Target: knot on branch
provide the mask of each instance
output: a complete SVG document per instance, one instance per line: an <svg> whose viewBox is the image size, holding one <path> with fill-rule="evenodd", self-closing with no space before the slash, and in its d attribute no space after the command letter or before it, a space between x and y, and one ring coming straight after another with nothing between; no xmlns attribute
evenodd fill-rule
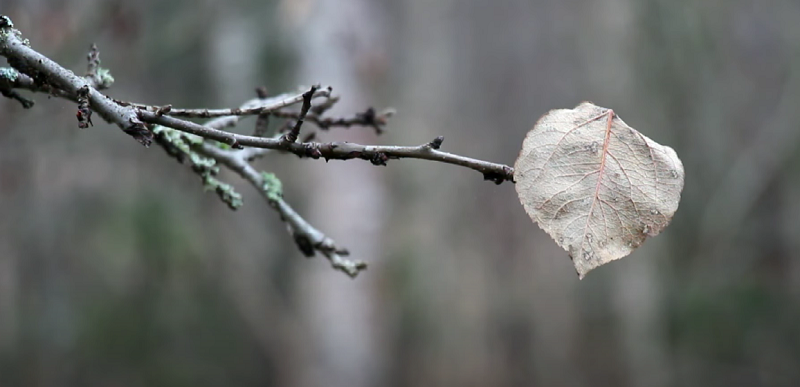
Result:
<svg viewBox="0 0 800 387"><path fill-rule="evenodd" d="M377 152L370 158L370 162L374 165L379 166L386 166L386 162L387 162L389 158L385 153L381 152Z"/></svg>
<svg viewBox="0 0 800 387"><path fill-rule="evenodd" d="M372 127L378 135L382 134L383 130L382 126L387 124L387 118L393 113L390 111L385 112L378 115L373 107L369 107L367 110L362 113L357 113L356 116L358 122L359 120L361 124Z"/></svg>
<svg viewBox="0 0 800 387"><path fill-rule="evenodd" d="M513 168L507 166L503 166L502 172L494 171L483 172L484 180L492 181L497 185L501 184L506 180L514 182L513 177L514 172Z"/></svg>
<svg viewBox="0 0 800 387"><path fill-rule="evenodd" d="M238 141L235 137L229 137L227 141L227 143L231 148L236 149L244 149L244 148Z"/></svg>
<svg viewBox="0 0 800 387"><path fill-rule="evenodd" d="M93 125L91 118L92 112L89 106L89 101L88 97L89 93L89 85L85 85L79 89L78 88L77 95L78 109L76 115L78 122L78 127L81 129L85 129Z"/></svg>
<svg viewBox="0 0 800 387"><path fill-rule="evenodd" d="M312 158L313 159L318 159L322 157L322 153L320 149L319 144L315 143L303 143L303 156Z"/></svg>
<svg viewBox="0 0 800 387"><path fill-rule="evenodd" d="M153 134L148 128L145 124L138 120L130 119L128 127L123 128L124 132L132 137L143 146L148 147L151 145L153 138Z"/></svg>
<svg viewBox="0 0 800 387"><path fill-rule="evenodd" d="M373 107L368 107L367 110L362 113L357 113L357 117L358 117L362 120L365 125L375 125L376 123L375 121L376 113Z"/></svg>
<svg viewBox="0 0 800 387"><path fill-rule="evenodd" d="M444 137L442 136L438 136L433 140L429 143L427 145L429 148L437 150L440 149L441 146L443 142Z"/></svg>

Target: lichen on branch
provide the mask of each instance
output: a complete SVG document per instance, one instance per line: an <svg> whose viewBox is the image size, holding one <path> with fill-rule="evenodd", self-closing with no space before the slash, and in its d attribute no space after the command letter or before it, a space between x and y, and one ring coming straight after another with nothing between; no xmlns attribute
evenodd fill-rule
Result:
<svg viewBox="0 0 800 387"><path fill-rule="evenodd" d="M4 56L11 67L0 68L0 93L21 103L24 108L31 108L34 101L19 94L18 90L42 93L68 100L78 105L76 114L79 128L94 126L93 118L100 117L103 121L116 125L143 145L148 146L154 141L171 157L190 166L201 178L205 188L214 191L232 210L242 206L242 198L231 185L217 178L221 166L227 167L252 184L286 224L292 238L305 256L324 255L334 268L354 277L366 268L365 262L345 259L349 252L306 221L285 201L281 182L275 174L257 170L249 163L273 150L313 159L338 160L362 159L377 165L385 165L391 160L408 158L441 162L464 167L480 172L485 179L500 183L513 180L513 167L441 151L442 136L418 146L363 145L346 142L314 142L315 131L303 127L306 122L318 129L348 128L357 126L371 128L378 134L382 133L395 110L387 109L379 112L370 107L350 116L332 117L325 115L341 98L332 94L332 88L317 85L292 93L270 96L265 88L259 86L256 98L247 101L237 108L211 109L180 109L169 105L159 106L120 101L99 92L113 85L114 79L108 70L100 66L99 51L95 45L90 46L85 76L79 76L33 49L8 17L0 15L0 55ZM251 137L221 130L238 124L243 117L258 117ZM203 124L192 122L187 118L214 118ZM279 133L271 133L270 128L275 124ZM301 130L308 130L301 138ZM282 125L275 122L283 119Z"/></svg>

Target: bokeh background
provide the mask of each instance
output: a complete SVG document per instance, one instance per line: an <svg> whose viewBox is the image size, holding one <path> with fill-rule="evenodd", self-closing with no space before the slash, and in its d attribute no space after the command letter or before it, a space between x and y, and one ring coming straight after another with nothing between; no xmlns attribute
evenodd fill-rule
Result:
<svg viewBox="0 0 800 387"><path fill-rule="evenodd" d="M0 13L9 15L35 48L69 68L84 72L88 46L97 42L103 63L118 80L108 93L120 99L188 107L234 107L253 96L256 85L277 93L318 82L331 85L343 100L333 112L344 115L374 107L394 106L398 112L384 136L363 128L322 133L322 139L416 146L443 134L445 151L513 165L524 135L548 109L572 107L585 99L615 109L627 122L654 140L674 147L686 166L686 188L672 226L627 258L598 269L579 282L568 256L525 215L511 184L493 185L473 171L439 163L403 159L378 168L359 160L323 162L273 154L256 164L283 179L287 200L314 224L371 266L356 281L332 270L323 258L304 260L268 205L235 174L223 174L245 196L245 206L235 213L202 188L197 176L156 147L146 149L107 123L79 131L73 103L38 95L31 111L8 99L0 99L0 386L798 386L800 375L800 3L792 0L472 0L364 0L198 1L0 0ZM235 130L250 134L252 120Z"/></svg>

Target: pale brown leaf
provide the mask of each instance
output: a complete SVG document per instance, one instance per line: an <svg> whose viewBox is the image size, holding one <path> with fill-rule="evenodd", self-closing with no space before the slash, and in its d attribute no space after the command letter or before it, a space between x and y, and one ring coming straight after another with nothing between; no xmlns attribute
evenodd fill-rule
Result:
<svg viewBox="0 0 800 387"><path fill-rule="evenodd" d="M563 248L570 253L580 279L596 267L628 255L649 237L657 235L668 225L677 209L684 182L684 168L674 150L653 141L627 125L611 110L585 102L573 109L552 110L541 118L525 138L521 153L516 161L514 177L519 198L529 216Z"/></svg>

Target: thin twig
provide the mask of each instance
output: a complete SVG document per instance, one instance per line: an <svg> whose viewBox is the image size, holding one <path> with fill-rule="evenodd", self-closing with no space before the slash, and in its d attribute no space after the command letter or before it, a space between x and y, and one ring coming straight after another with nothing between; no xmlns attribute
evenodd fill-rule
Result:
<svg viewBox="0 0 800 387"><path fill-rule="evenodd" d="M266 188L263 176L247 162L240 151L223 150L210 144L205 143L195 148L201 153L222 163L248 181L261 193L271 207L275 209L280 215L282 220L287 223L289 231L299 246L306 245L323 254L330 262L332 267L345 273L354 278L361 271L367 269L367 264L361 261L355 261L343 258L349 254L347 250L337 246L335 242L310 224L293 209L289 204L285 202L281 195L271 195L268 188Z"/></svg>
<svg viewBox="0 0 800 387"><path fill-rule="evenodd" d="M257 99L258 102L271 101L268 103L256 103L255 106L220 109L187 109L171 108L167 115L175 117L198 118L210 118L236 116L240 116L257 115L285 108L304 101L305 92L287 98L283 98L276 101L275 98L265 99ZM313 86L314 90L310 98L329 97L332 89L329 87L322 89L318 86ZM149 105L118 101L121 104L126 104L137 108L155 111L160 107Z"/></svg>
<svg viewBox="0 0 800 387"><path fill-rule="evenodd" d="M287 142L296 142L299 135L300 129L303 123L303 121L311 107L311 101L314 94L318 87L319 86L312 86L310 90L303 94L303 103L300 111L297 117L297 119L292 129L282 137L282 141Z"/></svg>
<svg viewBox="0 0 800 387"><path fill-rule="evenodd" d="M363 145L346 142L319 143L315 142L306 143L286 142L279 139L255 137L226 132L191 122L167 116L159 116L154 113L142 111L140 117L142 121L164 126L228 144L234 147L246 146L287 151L302 157L343 160L354 159L358 158L369 161L376 165L384 165L390 159L411 158L429 160L463 166L477 171L483 174L485 179L493 181L498 184L504 181L513 181L513 168L506 165L479 160L437 150L428 143L418 146L397 146Z"/></svg>
<svg viewBox="0 0 800 387"><path fill-rule="evenodd" d="M377 134L382 134L383 131L382 126L386 125L389 118L396 112L392 109L387 109L379 113L375 113L374 109L370 108L363 112L350 117L333 118L329 117L322 117L318 114L308 114L305 118L305 120L314 124L322 130L328 130L335 127L348 128L354 126L368 126L373 128ZM298 119L300 112L284 111L280 110L269 113L274 117L292 119Z"/></svg>

